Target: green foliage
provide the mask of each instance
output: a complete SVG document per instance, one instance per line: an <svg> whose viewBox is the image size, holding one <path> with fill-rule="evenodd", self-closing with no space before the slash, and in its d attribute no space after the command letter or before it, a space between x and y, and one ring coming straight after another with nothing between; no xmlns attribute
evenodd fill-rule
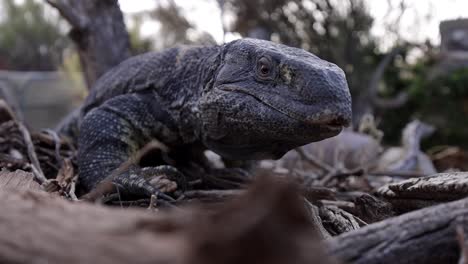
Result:
<svg viewBox="0 0 468 264"><path fill-rule="evenodd" d="M434 137L435 143L442 144L447 144L468 146L468 85L468 68L457 70L447 75L433 80L429 78L422 80L416 79L410 90L412 102L415 108L415 115L419 116L428 122L435 125L438 130Z"/></svg>
<svg viewBox="0 0 468 264"><path fill-rule="evenodd" d="M425 56L418 63L404 70L409 72L409 77L405 80L399 80L399 84L400 89L406 89L409 94L409 101L404 107L394 110L382 112L382 127L386 134L386 140L394 144L399 139L400 135L399 131L413 118L417 118L436 126L436 132L429 140L432 145L447 144L468 147L468 68L463 68L435 77L433 76L437 65L431 56Z"/></svg>
<svg viewBox="0 0 468 264"><path fill-rule="evenodd" d="M66 36L61 32L59 19L50 10L46 10L44 4L33 0L25 0L20 3L13 0L3 0L1 4L0 39L0 67L15 70L55 70L60 63L63 49L67 46L68 42Z"/></svg>

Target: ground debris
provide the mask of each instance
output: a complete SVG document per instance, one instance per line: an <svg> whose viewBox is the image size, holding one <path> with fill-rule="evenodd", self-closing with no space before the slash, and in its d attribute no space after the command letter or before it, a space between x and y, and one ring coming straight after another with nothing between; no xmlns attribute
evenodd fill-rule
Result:
<svg viewBox="0 0 468 264"><path fill-rule="evenodd" d="M26 126L17 118L6 102L0 99L0 167L12 170L21 169L26 171L30 171L35 175L36 179L39 183L44 183L48 179L57 177L58 171L61 167L62 158L73 158L76 152L70 143L65 143L65 140L57 136L53 137L42 133L30 133Z"/></svg>
<svg viewBox="0 0 468 264"><path fill-rule="evenodd" d="M56 179L50 179L43 183L43 187L46 191L51 193L56 192L61 195L67 198L74 200L78 200L75 192L76 190L76 186L78 179L78 174L75 174L73 165L70 159L65 158L62 163L62 166L58 172Z"/></svg>
<svg viewBox="0 0 468 264"><path fill-rule="evenodd" d="M326 205L320 207L320 217L326 230L333 236L334 236L354 230L358 229L362 226L366 226L366 223L360 219L350 213L349 213L344 210L332 205Z"/></svg>
<svg viewBox="0 0 468 264"><path fill-rule="evenodd" d="M2 228L0 228L0 245L10 245L16 249L11 251L8 247L0 247L0 256L5 263L30 263L34 262L55 263L172 263L176 264L193 263L213 264L218 263L336 263L325 254L317 237L315 223L310 221L309 213L293 185L262 179L255 184L247 192L222 204L215 205L208 208L200 207L183 210L161 211L153 212L137 208L122 209L84 203L67 201L58 197L42 192L7 190L0 191L0 204Z"/></svg>

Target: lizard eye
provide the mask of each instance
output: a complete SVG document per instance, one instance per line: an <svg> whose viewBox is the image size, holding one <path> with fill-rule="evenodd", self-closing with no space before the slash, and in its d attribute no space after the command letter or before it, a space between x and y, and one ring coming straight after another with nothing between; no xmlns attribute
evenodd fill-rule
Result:
<svg viewBox="0 0 468 264"><path fill-rule="evenodd" d="M273 66L271 60L265 57L261 57L257 62L257 75L262 79L270 79L272 78L273 70Z"/></svg>

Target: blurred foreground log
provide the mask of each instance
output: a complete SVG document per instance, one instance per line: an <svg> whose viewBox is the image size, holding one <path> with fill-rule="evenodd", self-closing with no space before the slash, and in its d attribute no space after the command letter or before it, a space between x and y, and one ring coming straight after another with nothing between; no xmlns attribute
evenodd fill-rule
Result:
<svg viewBox="0 0 468 264"><path fill-rule="evenodd" d="M47 193L28 190L0 189L0 263L192 263L197 264L226 263L332 263L327 260L315 239L313 226L300 198L287 184L267 184L263 183L256 185L244 195L220 206L201 209L189 209L170 212L152 212L139 209L116 209L86 203L70 202ZM12 175L1 173L0 177Z"/></svg>
<svg viewBox="0 0 468 264"><path fill-rule="evenodd" d="M96 80L111 68L115 66L130 56L130 42L121 11L117 0L56 0L45 0L52 6L56 8L64 19L68 21L72 28L69 35L76 45L78 49L81 63L84 73L88 88L91 89Z"/></svg>
<svg viewBox="0 0 468 264"><path fill-rule="evenodd" d="M456 230L461 228L465 234L468 229L468 198L461 200L423 209L385 220L333 238L329 242L329 252L346 263L364 263L368 264L377 263L457 263L459 252L459 244L456 237Z"/></svg>

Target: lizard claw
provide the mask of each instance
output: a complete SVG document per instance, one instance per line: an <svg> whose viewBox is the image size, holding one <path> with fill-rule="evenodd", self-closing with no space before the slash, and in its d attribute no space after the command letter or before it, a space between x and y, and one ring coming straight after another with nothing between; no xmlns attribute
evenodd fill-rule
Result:
<svg viewBox="0 0 468 264"><path fill-rule="evenodd" d="M132 167L126 172L119 174L114 177L113 182L119 186L124 193L139 196L144 195L150 197L154 195L162 201L173 203L177 200L165 193L172 193L180 189L185 190L185 184L184 186L185 178L177 169L171 166L163 165L162 166L141 168L137 167Z"/></svg>

